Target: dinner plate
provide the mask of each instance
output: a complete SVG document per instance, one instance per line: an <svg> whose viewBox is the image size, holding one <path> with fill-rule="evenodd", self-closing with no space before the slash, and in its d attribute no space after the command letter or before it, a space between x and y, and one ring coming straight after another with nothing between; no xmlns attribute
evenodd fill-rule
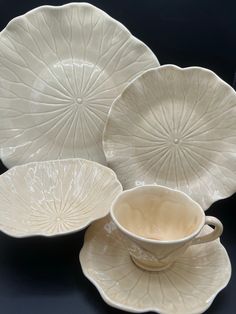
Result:
<svg viewBox="0 0 236 314"><path fill-rule="evenodd" d="M205 312L211 305L217 295L229 282L231 275L231 265L229 257L223 245L217 240L207 243L192 246L171 266L167 269L162 271L147 271L140 268L134 264L130 257L127 247L127 242L111 220L107 217L93 223L86 232L84 244L80 254L80 261L83 272L88 279L95 285L105 302L111 306L126 311L135 313L148 312L154 312L164 314L199 314ZM201 232L201 234L207 234L212 228L206 225Z"/></svg>
<svg viewBox="0 0 236 314"><path fill-rule="evenodd" d="M189 195L206 210L216 200L227 197L236 191L236 92L226 83L210 70L198 67L180 68L173 65L166 65L148 71L133 81L115 101L112 106L104 132L104 149L108 164L116 173L125 189L144 184L157 184L180 190Z"/></svg>
<svg viewBox="0 0 236 314"><path fill-rule="evenodd" d="M7 167L34 161L79 157L96 161L105 164L105 158L102 148L102 135L108 111L113 101L130 81L146 70L159 65L157 58L147 46L136 38L120 23L101 10L87 3L71 3L59 7L47 6L40 7L12 20L0 34L0 158Z"/></svg>
<svg viewBox="0 0 236 314"><path fill-rule="evenodd" d="M113 199L123 190L114 172L110 169L95 162L81 159L73 159L38 162L34 162L14 167L9 170L0 176L0 230L9 235L16 237L23 237L39 235L44 236L52 236L74 232L83 229L91 222L107 215Z"/></svg>

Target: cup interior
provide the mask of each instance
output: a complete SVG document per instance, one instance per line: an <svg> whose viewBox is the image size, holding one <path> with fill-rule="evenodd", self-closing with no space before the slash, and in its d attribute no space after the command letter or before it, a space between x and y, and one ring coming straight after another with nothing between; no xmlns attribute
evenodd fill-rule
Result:
<svg viewBox="0 0 236 314"><path fill-rule="evenodd" d="M200 206L186 195L184 193L159 186L144 186L123 192L116 200L113 205L111 213L115 222L130 233L136 236L148 239L163 241L172 241L185 238L195 233L201 228L204 223L205 217L204 213Z"/></svg>

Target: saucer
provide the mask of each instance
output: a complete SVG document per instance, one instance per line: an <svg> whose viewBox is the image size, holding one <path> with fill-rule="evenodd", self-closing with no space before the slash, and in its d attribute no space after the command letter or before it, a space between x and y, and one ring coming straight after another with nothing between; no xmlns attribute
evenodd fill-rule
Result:
<svg viewBox="0 0 236 314"><path fill-rule="evenodd" d="M210 70L198 67L180 68L173 65L167 65L147 71L132 82L114 102L110 111L104 134L103 145L108 164L116 173L124 188L128 189L139 185L156 184L183 191L200 204L205 211L216 200L228 197L236 191L236 164L235 160L236 142L236 91Z"/></svg>
<svg viewBox="0 0 236 314"><path fill-rule="evenodd" d="M39 235L44 236L52 236L74 232L82 229L92 222L107 215L113 199L123 190L114 172L110 169L95 162L81 159L68 159L63 160L36 162L14 167L9 170L0 176L0 230L9 235L15 237L23 237Z"/></svg>
<svg viewBox="0 0 236 314"><path fill-rule="evenodd" d="M110 219L106 217L92 224L86 232L84 245L80 253L80 260L83 272L88 279L95 285L105 302L114 307L123 310L133 312L142 312L151 311L166 314L196 314L202 313L208 309L216 296L229 282L231 275L231 266L229 258L225 249L218 239L209 243L192 246L169 268L163 271L157 272L150 272L143 270L135 265L131 260L130 256L126 248L125 240L119 232L114 224ZM203 229L202 234L209 232L211 228L207 226Z"/></svg>
<svg viewBox="0 0 236 314"><path fill-rule="evenodd" d="M79 157L96 161L105 164L106 162L102 147L102 134L109 109L113 101L132 80L146 70L160 65L157 58L147 46L136 38L120 23L101 10L87 3L71 3L61 6L42 6L12 20L0 34L0 153L0 157L7 168L28 162Z"/></svg>

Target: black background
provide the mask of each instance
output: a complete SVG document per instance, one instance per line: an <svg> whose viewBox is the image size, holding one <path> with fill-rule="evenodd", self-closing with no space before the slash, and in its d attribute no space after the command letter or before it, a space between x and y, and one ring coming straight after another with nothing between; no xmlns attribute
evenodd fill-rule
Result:
<svg viewBox="0 0 236 314"><path fill-rule="evenodd" d="M121 22L137 37L145 42L156 54L161 64L173 63L183 67L194 65L206 67L214 71L223 79L231 85L233 84L236 67L236 1L198 0L102 0L89 2L102 9ZM89 314L109 313L117 314L121 312L106 305L94 287L82 274L78 256L83 243L84 231L77 234L48 239L38 237L23 239L14 239L0 233L0 314L76 314L80 313ZM233 269L236 262L236 235L235 226L236 194L228 199L219 201L212 205L206 214L215 216L222 220L225 227L222 240L230 256ZM2 30L11 19L26 12L31 9L43 4L59 5L67 2L62 1L8 0L0 0L0 29ZM211 314L235 314L236 278L233 271L230 283L218 296L211 307L206 313ZM3 165L0 165L1 174L6 170Z"/></svg>

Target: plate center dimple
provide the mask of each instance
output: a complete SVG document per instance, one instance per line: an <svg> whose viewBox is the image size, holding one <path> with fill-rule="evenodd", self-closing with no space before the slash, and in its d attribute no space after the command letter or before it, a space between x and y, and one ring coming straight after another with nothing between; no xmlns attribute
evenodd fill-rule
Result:
<svg viewBox="0 0 236 314"><path fill-rule="evenodd" d="M78 97L76 100L76 103L80 105L80 103L81 105L83 101L82 98Z"/></svg>

